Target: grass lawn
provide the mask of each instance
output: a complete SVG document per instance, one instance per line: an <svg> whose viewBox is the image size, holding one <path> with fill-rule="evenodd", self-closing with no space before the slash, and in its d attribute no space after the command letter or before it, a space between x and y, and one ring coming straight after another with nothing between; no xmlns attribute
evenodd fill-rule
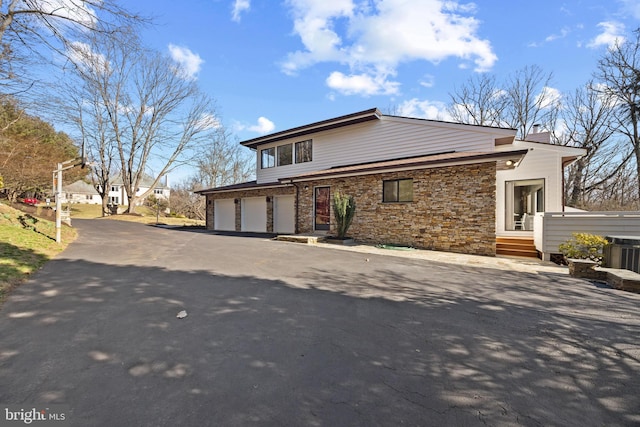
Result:
<svg viewBox="0 0 640 427"><path fill-rule="evenodd" d="M0 303L4 300L10 290L24 281L32 273L38 269L47 261L60 252L78 236L73 228L63 225L61 231L62 244L56 243L55 239L56 235L55 222L40 218L17 209L12 208L5 204L0 203Z"/></svg>
<svg viewBox="0 0 640 427"><path fill-rule="evenodd" d="M135 214L121 214L104 217L104 219L113 220L129 221L147 224L161 224L183 226L204 226L204 221L168 216L161 214L156 217L156 212L151 208L144 206L138 206ZM71 204L71 220L81 218L101 218L101 205L75 204Z"/></svg>

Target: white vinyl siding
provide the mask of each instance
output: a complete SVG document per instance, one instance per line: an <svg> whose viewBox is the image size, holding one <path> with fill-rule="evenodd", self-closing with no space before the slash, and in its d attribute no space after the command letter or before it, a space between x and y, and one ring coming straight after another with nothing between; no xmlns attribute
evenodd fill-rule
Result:
<svg viewBox="0 0 640 427"><path fill-rule="evenodd" d="M267 214L266 197L255 197L253 198L243 198L241 201L241 230L247 232L267 232Z"/></svg>
<svg viewBox="0 0 640 427"><path fill-rule="evenodd" d="M280 196L275 196L274 201L274 232L283 234L284 232L290 234L295 233L295 197L292 195L284 195Z"/></svg>
<svg viewBox="0 0 640 427"><path fill-rule="evenodd" d="M235 231L235 206L234 199L219 199L214 201L214 229L222 231Z"/></svg>
<svg viewBox="0 0 640 427"><path fill-rule="evenodd" d="M531 229L526 232L518 231L506 231L506 224L506 182L512 181L544 179L544 210L555 212L563 210L562 180L562 153L550 146L548 149L541 144L516 141L512 149L519 149L533 148L526 155L519 166L513 170L497 171L496 188L496 231L498 235L525 234L531 235Z"/></svg>
<svg viewBox="0 0 640 427"><path fill-rule="evenodd" d="M265 169L257 168L257 183L277 182L279 178L289 177L312 171L353 164L454 151L468 151L489 152L494 151L495 139L510 135L512 131L474 126L391 117L383 117L383 119L317 133L299 138L294 138L260 146L257 151L287 143L295 143L311 138L313 145L312 161Z"/></svg>

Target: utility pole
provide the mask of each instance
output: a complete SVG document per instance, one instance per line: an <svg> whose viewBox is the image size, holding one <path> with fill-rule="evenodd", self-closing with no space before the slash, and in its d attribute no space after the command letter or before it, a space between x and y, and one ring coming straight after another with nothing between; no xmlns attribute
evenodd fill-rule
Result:
<svg viewBox="0 0 640 427"><path fill-rule="evenodd" d="M61 200L62 190L62 172L64 171L80 165L84 167L85 163L83 158L77 158L62 162L57 164L57 169L53 171L56 177L55 195L56 223L56 241L59 245L61 242L61 214L62 204Z"/></svg>

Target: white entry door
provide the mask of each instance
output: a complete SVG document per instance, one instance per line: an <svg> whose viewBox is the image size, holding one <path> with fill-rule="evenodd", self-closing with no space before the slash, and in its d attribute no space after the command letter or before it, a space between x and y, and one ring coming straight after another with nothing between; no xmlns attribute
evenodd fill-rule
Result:
<svg viewBox="0 0 640 427"><path fill-rule="evenodd" d="M224 231L235 231L235 206L234 199L219 199L214 201L214 229Z"/></svg>
<svg viewBox="0 0 640 427"><path fill-rule="evenodd" d="M255 197L253 198L243 198L241 208L242 215L241 216L241 230L248 232L267 232L267 212L266 197Z"/></svg>
<svg viewBox="0 0 640 427"><path fill-rule="evenodd" d="M291 234L295 233L295 202L294 195L281 195L279 196L275 196L274 201L274 232L281 234Z"/></svg>

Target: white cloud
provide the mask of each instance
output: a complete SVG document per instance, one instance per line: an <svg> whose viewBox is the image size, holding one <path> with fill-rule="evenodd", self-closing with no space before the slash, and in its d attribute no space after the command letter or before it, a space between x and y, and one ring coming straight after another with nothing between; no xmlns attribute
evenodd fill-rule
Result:
<svg viewBox="0 0 640 427"><path fill-rule="evenodd" d="M257 124L253 125L247 125L240 123L235 123L234 127L236 131L242 131L246 130L257 133L263 135L271 132L275 129L275 125L272 121L265 117L262 116L257 119Z"/></svg>
<svg viewBox="0 0 640 427"><path fill-rule="evenodd" d="M616 42L620 43L624 41L623 34L625 30L624 24L614 21L605 21L596 25L602 29L602 32L589 42L586 46L590 48L597 48L601 46L613 46Z"/></svg>
<svg viewBox="0 0 640 427"><path fill-rule="evenodd" d="M562 94L557 88L546 86L542 89L541 93L536 96L536 103L540 103L540 108L556 108L560 106L562 98Z"/></svg>
<svg viewBox="0 0 640 427"><path fill-rule="evenodd" d="M407 117L414 117L434 120L449 121L453 120L448 112L445 103L439 101L419 100L414 98L400 104L399 109L399 115Z"/></svg>
<svg viewBox="0 0 640 427"><path fill-rule="evenodd" d="M480 39L476 34L481 23L471 15L475 10L474 4L461 4L456 1L440 0L381 0L374 2L356 2L352 0L288 0L287 4L290 8L294 17L294 31L301 39L304 49L289 54L281 67L285 73L294 74L303 69L320 62L335 62L348 66L352 77L367 75L374 81L380 81L380 76L393 75L401 63L421 60L438 63L449 58L457 58L464 63L472 63L477 71L485 71L491 68L497 59L488 40ZM327 79L328 84L337 76L334 71L334 78Z"/></svg>
<svg viewBox="0 0 640 427"><path fill-rule="evenodd" d="M378 95L390 95L398 93L399 82L388 81L386 75L378 75L372 76L367 74L347 75L334 70L326 80L327 86L345 95L352 95L356 94L365 96Z"/></svg>
<svg viewBox="0 0 640 427"><path fill-rule="evenodd" d="M630 14L636 19L640 19L640 3L636 0L620 0L623 5L623 9L626 13Z"/></svg>
<svg viewBox="0 0 640 427"><path fill-rule="evenodd" d="M435 84L435 76L427 74L419 81L419 84L424 87L429 88L433 87Z"/></svg>
<svg viewBox="0 0 640 427"><path fill-rule="evenodd" d="M93 51L90 45L80 42L71 42L67 50L67 55L77 66L91 69L99 73L109 71L109 63L104 55Z"/></svg>
<svg viewBox="0 0 640 427"><path fill-rule="evenodd" d="M216 116L210 113L202 114L197 122L197 127L203 129L217 129L221 127L221 123Z"/></svg>
<svg viewBox="0 0 640 427"><path fill-rule="evenodd" d="M232 20L236 22L240 22L241 18L241 14L246 11L250 10L250 0L236 0L233 2L232 13Z"/></svg>
<svg viewBox="0 0 640 427"><path fill-rule="evenodd" d="M40 10L45 14L48 14L54 17L58 17L63 19L62 25L69 25L72 21L88 28L93 27L97 21L97 17L94 10L87 5L89 2L73 0L36 0L33 2L17 2L19 9L32 9L36 8Z"/></svg>
<svg viewBox="0 0 640 427"><path fill-rule="evenodd" d="M204 61L198 54L194 53L188 48L169 44L168 48L172 59L180 65L182 70L188 78L195 79Z"/></svg>

